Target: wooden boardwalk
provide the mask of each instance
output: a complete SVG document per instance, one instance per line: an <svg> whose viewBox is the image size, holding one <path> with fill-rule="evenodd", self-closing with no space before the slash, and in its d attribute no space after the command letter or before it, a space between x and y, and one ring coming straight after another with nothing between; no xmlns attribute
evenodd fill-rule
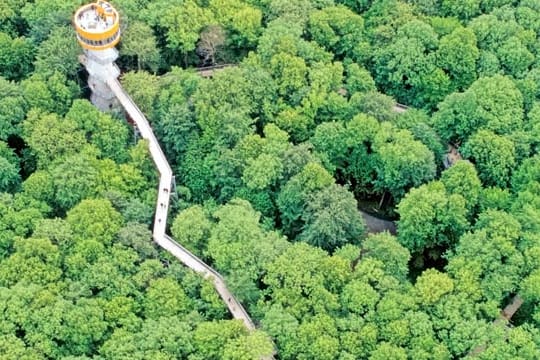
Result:
<svg viewBox="0 0 540 360"><path fill-rule="evenodd" d="M235 67L238 65L234 64L219 64L221 65L216 65L204 67L196 68L197 73L202 77L207 78L212 77L217 70L220 70L229 67Z"/></svg>

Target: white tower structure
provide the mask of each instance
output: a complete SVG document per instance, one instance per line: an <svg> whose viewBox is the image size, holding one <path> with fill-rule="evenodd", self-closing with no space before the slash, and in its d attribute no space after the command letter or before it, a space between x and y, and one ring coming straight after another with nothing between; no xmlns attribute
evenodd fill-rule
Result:
<svg viewBox="0 0 540 360"><path fill-rule="evenodd" d="M92 91L91 98L91 102L99 109L105 111L109 110L115 105L116 100L115 96L106 83L106 79L117 78L120 73L118 68L114 63L118 56L118 51L114 48L120 39L120 34L119 17L118 13L108 2L99 0L97 2L85 5L79 8L75 14L73 23L77 33L77 38L85 53L80 59L86 68L89 74L88 82L89 86Z"/></svg>
<svg viewBox="0 0 540 360"><path fill-rule="evenodd" d="M160 174L153 230L153 237L155 242L193 270L212 280L217 291L235 319L242 320L249 330L255 330L253 322L241 304L227 288L224 280L221 275L167 235L166 230L170 197L174 187L174 178L172 170L145 116L125 91L118 80L119 70L114 63L119 54L114 47L120 39L119 17L117 11L107 2L99 0L97 2L83 6L75 12L74 23L78 40L85 53L81 59L89 74L89 85L92 90L91 101L98 108L105 111L110 110L118 101L132 120L143 138L148 141L148 148L151 156ZM270 356L263 359L271 359L274 357Z"/></svg>

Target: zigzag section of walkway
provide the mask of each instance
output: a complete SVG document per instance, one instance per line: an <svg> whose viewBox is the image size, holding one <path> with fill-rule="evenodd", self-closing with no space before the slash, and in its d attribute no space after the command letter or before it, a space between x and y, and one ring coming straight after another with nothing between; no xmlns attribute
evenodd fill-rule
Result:
<svg viewBox="0 0 540 360"><path fill-rule="evenodd" d="M205 263L166 234L166 227L173 175L172 171L164 154L148 122L144 115L133 101L124 90L116 78L110 78L105 81L125 110L134 121L142 137L148 141L150 154L160 174L159 188L153 232L153 238L156 243L174 256L185 265L195 271L202 274L206 278L211 279L216 290L227 306L230 312L234 318L242 321L249 330L254 330L255 326L248 314L240 303L227 288L224 280L221 275Z"/></svg>

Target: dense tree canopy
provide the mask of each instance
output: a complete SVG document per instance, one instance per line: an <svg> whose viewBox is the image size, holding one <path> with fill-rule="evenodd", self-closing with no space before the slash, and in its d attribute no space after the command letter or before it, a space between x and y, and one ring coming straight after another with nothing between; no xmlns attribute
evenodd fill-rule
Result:
<svg viewBox="0 0 540 360"><path fill-rule="evenodd" d="M0 358L25 360L210 359L255 360L275 352L276 359L540 359L540 44L540 4L534 0L116 0L111 2L120 12L122 40L118 46L122 85L146 115L176 175L176 190L167 227L174 238L218 271L254 320L258 330L250 332L231 316L212 285L152 243L152 224L158 175L149 154L148 143L139 139L120 108L103 114L89 102L86 74L79 62L80 49L69 21L81 1L5 0L0 2L0 329ZM197 66L230 65L210 72L197 73ZM500 312L511 303L519 305L515 313Z"/></svg>

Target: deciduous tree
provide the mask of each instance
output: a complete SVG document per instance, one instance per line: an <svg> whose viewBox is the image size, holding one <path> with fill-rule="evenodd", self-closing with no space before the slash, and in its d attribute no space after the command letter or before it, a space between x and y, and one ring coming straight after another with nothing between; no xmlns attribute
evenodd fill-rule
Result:
<svg viewBox="0 0 540 360"><path fill-rule="evenodd" d="M460 236L469 226L466 218L467 212L465 205L465 199L460 195L456 194L448 195L444 185L439 182L432 182L416 189L412 189L399 204L397 210L401 217L398 223L398 241L412 252L421 252L425 249L440 246L446 247L455 245Z"/></svg>
<svg viewBox="0 0 540 360"><path fill-rule="evenodd" d="M318 164L314 163L308 163L299 174L292 177L282 188L278 197L277 202L284 232L291 237L295 237L301 230L303 226L303 222L301 218L305 210L309 196L330 185L334 182L330 174Z"/></svg>
<svg viewBox="0 0 540 360"><path fill-rule="evenodd" d="M478 170L480 178L485 185L494 186L506 187L510 179L512 170L514 169L516 164L514 143L506 137L498 135L489 130L479 130L465 143L461 150L462 155L473 162Z"/></svg>
<svg viewBox="0 0 540 360"><path fill-rule="evenodd" d="M171 232L175 239L181 243L181 244L197 254L202 254L205 249L206 249L210 230L212 225L204 210L201 206L195 205L180 212L176 217L171 228Z"/></svg>
<svg viewBox="0 0 540 360"><path fill-rule="evenodd" d="M308 25L308 30L312 39L339 58L349 57L355 60L361 60L366 56L358 50L365 50L369 46L365 40L363 20L361 16L356 14L344 6L328 6L321 10L313 11L310 15Z"/></svg>
<svg viewBox="0 0 540 360"><path fill-rule="evenodd" d="M457 194L462 196L466 203L466 207L469 213L469 216L473 214L473 211L478 203L482 186L474 165L467 161L459 160L448 169L443 172L441 176L441 180L448 194Z"/></svg>
<svg viewBox="0 0 540 360"><path fill-rule="evenodd" d="M10 135L20 135L20 124L25 117L26 109L26 102L22 95L22 90L19 84L5 80L4 78L0 77L0 140L6 141Z"/></svg>
<svg viewBox="0 0 540 360"><path fill-rule="evenodd" d="M151 27L146 23L139 21L133 21L135 22L130 22L124 34L122 34L122 55L124 55L136 58L137 71L140 71L144 68L151 70L154 74L158 70L160 63L160 54L157 45L156 40Z"/></svg>
<svg viewBox="0 0 540 360"><path fill-rule="evenodd" d="M461 91L466 89L476 78L476 63L480 53L477 47L475 34L470 30L462 27L455 29L453 32L441 38L436 54L437 62L440 67L450 73L452 84L452 88Z"/></svg>
<svg viewBox="0 0 540 360"><path fill-rule="evenodd" d="M33 69L32 63L34 57L35 49L30 40L23 37L13 38L6 33L0 32L0 76L4 77L9 80L20 80L28 76Z"/></svg>
<svg viewBox="0 0 540 360"><path fill-rule="evenodd" d="M306 207L302 216L304 223L302 231L299 235L298 239L330 251L338 247L348 243L359 244L365 232L365 224L357 208L357 203L352 193L345 188L339 185L333 184L313 194L308 197Z"/></svg>
<svg viewBox="0 0 540 360"><path fill-rule="evenodd" d="M380 192L388 191L394 198L397 201L402 198L406 191L410 188L421 184L432 179L435 175L436 167L433 153L422 143L414 139L411 133L406 130L397 130L389 124L382 124L381 129L374 138L373 145L373 150L375 154L375 169L377 176L374 181L375 189Z"/></svg>
<svg viewBox="0 0 540 360"><path fill-rule="evenodd" d="M54 28L46 40L40 44L36 54L35 71L46 76L50 76L56 71L60 72L69 79L75 79L80 66L78 56L81 52L80 45L74 40L76 36L74 31L71 27L63 26Z"/></svg>
<svg viewBox="0 0 540 360"><path fill-rule="evenodd" d="M19 161L17 157L10 148L9 149L6 143L0 141L0 191L3 192L15 191L20 182L19 167Z"/></svg>
<svg viewBox="0 0 540 360"><path fill-rule="evenodd" d="M121 215L114 209L109 201L100 199L94 200L84 200L79 204L68 212L66 219L70 225L74 235L74 240L77 242L88 240L97 240L109 246L121 227L122 223Z"/></svg>

